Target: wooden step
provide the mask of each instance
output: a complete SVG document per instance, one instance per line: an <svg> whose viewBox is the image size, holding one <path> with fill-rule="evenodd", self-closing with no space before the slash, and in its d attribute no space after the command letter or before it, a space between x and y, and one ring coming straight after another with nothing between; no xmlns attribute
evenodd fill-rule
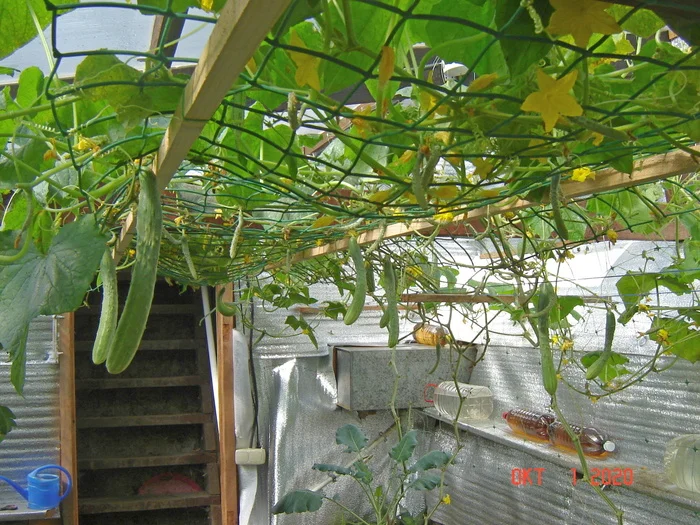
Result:
<svg viewBox="0 0 700 525"><path fill-rule="evenodd" d="M142 339L139 347L139 351L143 350L148 351L159 351L182 350L196 349L205 344L205 342L197 339ZM75 340L75 348L76 352L91 352L95 341L87 340Z"/></svg>
<svg viewBox="0 0 700 525"><path fill-rule="evenodd" d="M183 465L193 465L213 463L217 462L217 456L215 452L196 451L173 455L151 456L135 457L91 458L82 458L78 460L78 468L83 469L91 470L106 469L139 468L148 467Z"/></svg>
<svg viewBox="0 0 700 525"><path fill-rule="evenodd" d="M155 304L151 306L149 313L153 315L199 315L204 318L203 308L201 304ZM99 316L101 312L101 304L97 304L82 308L76 311L76 315L81 316ZM124 305L120 303L119 310L121 311Z"/></svg>
<svg viewBox="0 0 700 525"><path fill-rule="evenodd" d="M80 514L100 514L118 512L127 512L194 507L201 507L220 504L220 496L209 494L205 492L197 492L185 494L150 496L80 498L78 505Z"/></svg>
<svg viewBox="0 0 700 525"><path fill-rule="evenodd" d="M97 428L120 427L159 426L202 424L209 422L212 416L210 414L194 413L189 413L185 414L146 415L136 416L120 416L98 417L78 417L76 424L77 428Z"/></svg>
<svg viewBox="0 0 700 525"><path fill-rule="evenodd" d="M76 380L76 390L93 390L116 389L149 388L169 387L192 386L202 385L203 381L201 377L192 375L193 376L157 377L135 378L122 378L118 377L112 378L88 379Z"/></svg>

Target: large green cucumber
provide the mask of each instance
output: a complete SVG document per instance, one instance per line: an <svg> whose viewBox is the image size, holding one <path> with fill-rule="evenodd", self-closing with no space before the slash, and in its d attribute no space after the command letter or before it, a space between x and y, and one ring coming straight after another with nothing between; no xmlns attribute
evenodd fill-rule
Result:
<svg viewBox="0 0 700 525"><path fill-rule="evenodd" d="M388 345L391 349L397 345L399 337L399 322L396 274L389 255L383 260L383 283L386 295L387 304L385 312L386 318L386 324L388 331Z"/></svg>
<svg viewBox="0 0 700 525"><path fill-rule="evenodd" d="M600 355L592 365L588 369L586 375L586 379L590 381L599 376L603 371L612 353L612 346L616 325L616 320L613 312L610 308L606 314L606 331L604 347Z"/></svg>
<svg viewBox="0 0 700 525"><path fill-rule="evenodd" d="M549 338L549 316L547 312L555 298L555 293L553 287L549 282L545 281L542 285L539 294L537 309L537 313L540 314L536 321L539 342L540 354L543 382L546 392L553 396L555 395L558 385L557 374L554 364L552 351Z"/></svg>
<svg viewBox="0 0 700 525"><path fill-rule="evenodd" d="M348 252L352 259L355 267L356 279L355 290L352 297L351 302L344 316L344 322L347 326L353 324L359 317L364 308L367 291L367 283L366 272L362 252L355 237L350 237Z"/></svg>
<svg viewBox="0 0 700 525"><path fill-rule="evenodd" d="M107 358L109 350L112 345L117 326L118 316L118 297L116 264L113 257L111 248L107 248L104 253L101 262L100 271L100 275L102 282L103 294L99 324L92 351L92 359L95 364L102 364Z"/></svg>
<svg viewBox="0 0 700 525"><path fill-rule="evenodd" d="M137 238L135 262L133 267L131 283L123 311L118 323L112 347L107 356L106 365L108 372L116 374L125 370L132 361L140 344L147 322L153 298L156 279L162 229L162 210L155 177L151 172L142 172L140 176L140 192L137 213Z"/></svg>

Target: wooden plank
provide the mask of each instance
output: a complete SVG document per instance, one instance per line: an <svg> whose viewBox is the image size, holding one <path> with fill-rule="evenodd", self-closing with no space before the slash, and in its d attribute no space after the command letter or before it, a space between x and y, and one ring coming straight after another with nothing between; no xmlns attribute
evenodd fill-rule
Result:
<svg viewBox="0 0 700 525"><path fill-rule="evenodd" d="M234 429L234 386L233 347L232 332L234 328L234 318L225 316L217 312L216 317L217 356L219 404L219 430L220 478L222 517L222 525L238 525L238 504L237 467L235 460L236 439ZM232 284L227 284L221 300L228 302L233 302L233 291ZM215 290L218 296L220 286Z"/></svg>
<svg viewBox="0 0 700 525"><path fill-rule="evenodd" d="M564 198L569 199L592 195L652 182L694 171L699 167L698 160L688 153L680 150L675 150L666 154L657 155L635 161L633 175L622 173L612 169L607 169L596 172L595 180L590 179L583 182L568 181L562 182L560 186ZM527 208L542 205L540 203L520 199L505 205L489 205L456 216L453 222L473 222L509 212L516 212ZM387 227L383 237L387 239L431 231L437 226L433 222L424 220L416 220L406 224L395 224ZM304 250L291 258L292 263L300 262L340 251L348 250L349 238L344 238L325 245ZM370 244L381 236L381 228L364 232L357 237L358 244L363 245ZM276 269L285 265L285 260L267 265L266 270Z"/></svg>
<svg viewBox="0 0 700 525"><path fill-rule="evenodd" d="M169 58L174 57L177 49L177 41L181 36L184 26L185 18L177 17L166 17L163 15L155 15L151 37L150 49L152 53L158 52L161 40L163 40L164 47L160 51L163 56ZM166 67L170 68L172 61L166 59L164 63Z"/></svg>
<svg viewBox="0 0 700 525"><path fill-rule="evenodd" d="M181 376L169 377L164 377L123 378L119 377L112 378L88 379L84 379L76 381L76 390L96 390L119 389L150 388L177 387L193 386L202 385L202 379L198 376Z"/></svg>
<svg viewBox="0 0 700 525"><path fill-rule="evenodd" d="M515 301L515 297L511 295L497 295L458 293L413 293L409 294L401 294L401 302L417 303L426 302L457 303L510 303Z"/></svg>
<svg viewBox="0 0 700 525"><path fill-rule="evenodd" d="M193 465L214 463L218 460L216 454L212 452L198 451L173 455L130 457L84 458L78 460L78 468L87 470L110 469L135 468L164 466L187 465Z"/></svg>
<svg viewBox="0 0 700 525"><path fill-rule="evenodd" d="M219 496L208 494L204 492L197 492L174 495L152 496L116 497L81 498L79 508L81 514L102 514L118 512L127 512L178 508L201 507L219 503Z"/></svg>
<svg viewBox="0 0 700 525"><path fill-rule="evenodd" d="M233 0L226 3L204 49L192 76L185 87L183 97L166 131L158 151L154 169L159 190L163 190L177 171L206 123L210 119L233 84L266 35L288 6L291 0ZM132 211L125 222L115 247L115 258L120 259L134 236L136 218Z"/></svg>
<svg viewBox="0 0 700 525"><path fill-rule="evenodd" d="M196 413L188 414L176 414L133 416L86 417L81 417L77 425L78 428L100 428L123 427L158 426L181 425L202 424L208 421L210 416L206 414Z"/></svg>
<svg viewBox="0 0 700 525"><path fill-rule="evenodd" d="M193 339L156 339L152 340L142 340L139 346L139 351L160 351L183 350L192 350L196 349L199 343ZM76 352L91 352L95 341L85 340L75 341Z"/></svg>
<svg viewBox="0 0 700 525"><path fill-rule="evenodd" d="M63 501L61 505L61 513L64 525L78 525L78 480L76 424L75 375L74 320L74 313L70 312L58 317L57 323L59 362L59 422L60 444L60 464L71 473L73 486L71 492Z"/></svg>

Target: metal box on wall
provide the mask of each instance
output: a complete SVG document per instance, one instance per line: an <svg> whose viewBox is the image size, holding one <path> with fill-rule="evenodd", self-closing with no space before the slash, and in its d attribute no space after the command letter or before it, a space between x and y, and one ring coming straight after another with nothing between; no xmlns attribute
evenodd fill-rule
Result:
<svg viewBox="0 0 700 525"><path fill-rule="evenodd" d="M389 409L394 387L395 374L391 365L392 349L385 346L358 346L344 345L334 347L334 365L336 374L338 391L337 405L347 409L360 411ZM406 344L396 346L395 362L399 377L399 382L394 408L401 409L412 407L417 408L431 406L424 396L426 385L452 379L454 370L457 364L457 355L444 349L440 353L440 359L436 368L437 353L434 346L415 344ZM469 346L463 351L456 380L468 383L476 353L476 346Z"/></svg>

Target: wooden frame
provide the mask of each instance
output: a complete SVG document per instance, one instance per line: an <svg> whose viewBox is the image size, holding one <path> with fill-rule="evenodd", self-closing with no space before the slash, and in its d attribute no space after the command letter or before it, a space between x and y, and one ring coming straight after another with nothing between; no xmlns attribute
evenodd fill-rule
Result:
<svg viewBox="0 0 700 525"><path fill-rule="evenodd" d="M564 199L571 199L615 190L655 181L691 172L700 166L698 160L688 152L677 150L668 153L649 157L635 162L632 176L612 169L607 169L596 172L595 179L582 182L568 180L561 183L561 189ZM542 204L520 199L510 204L485 206L457 216L452 222L472 222L509 212L515 212ZM395 224L387 227L383 235L385 239L432 231L436 226L435 221L416 220L406 224ZM325 245L308 249L298 253L290 259L292 263L300 262L347 249L349 244L349 238L344 238ZM359 245L370 244L382 236L380 228L361 233L356 239ZM266 265L266 271L284 266L285 262L277 262Z"/></svg>
<svg viewBox="0 0 700 525"><path fill-rule="evenodd" d="M217 363L218 377L219 411L218 427L219 433L219 454L222 525L238 525L238 490L237 467L235 460L236 443L234 413L234 380L233 375L234 367L232 331L234 327L234 319L216 312ZM233 302L233 286L229 284L224 287L222 301ZM221 287L216 287L217 298Z"/></svg>
<svg viewBox="0 0 700 525"><path fill-rule="evenodd" d="M57 318L58 345L59 359L59 396L60 464L72 474L73 487L71 493L63 500L61 507L62 525L78 525L78 473L76 439L75 357L74 330L74 322L75 314L71 312Z"/></svg>
<svg viewBox="0 0 700 525"><path fill-rule="evenodd" d="M199 62L185 88L182 99L166 131L157 154L154 170L159 190L163 191L180 166L205 125L214 113L261 42L289 5L291 0L230 0L225 5L200 58ZM120 259L133 238L136 221L135 215L132 211L125 221L115 248L115 259Z"/></svg>

